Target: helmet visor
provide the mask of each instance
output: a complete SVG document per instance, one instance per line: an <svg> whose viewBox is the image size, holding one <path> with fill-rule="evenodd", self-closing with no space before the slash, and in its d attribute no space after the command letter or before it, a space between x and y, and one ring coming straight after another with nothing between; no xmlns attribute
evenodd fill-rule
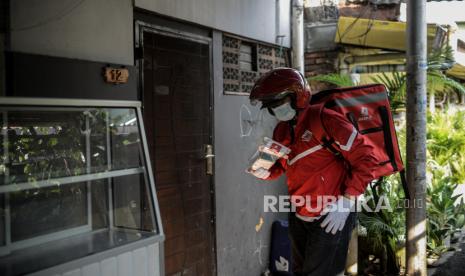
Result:
<svg viewBox="0 0 465 276"><path fill-rule="evenodd" d="M293 94L293 92L291 91L284 91L267 98L263 98L259 100L263 103L262 104L261 108L275 107L283 103L287 96Z"/></svg>
<svg viewBox="0 0 465 276"><path fill-rule="evenodd" d="M277 100L267 101L263 101L262 104L261 109L266 108L272 108L272 109L282 105L287 102L290 102L291 100L287 98L289 97L284 97L284 98Z"/></svg>

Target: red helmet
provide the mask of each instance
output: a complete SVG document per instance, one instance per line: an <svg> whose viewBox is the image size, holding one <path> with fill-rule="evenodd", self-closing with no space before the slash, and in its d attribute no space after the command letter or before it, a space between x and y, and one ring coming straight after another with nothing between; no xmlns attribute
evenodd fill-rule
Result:
<svg viewBox="0 0 465 276"><path fill-rule="evenodd" d="M266 107L267 104L282 99L286 96L289 95L293 96L293 103L297 109L302 109L308 106L311 96L310 88L306 80L299 71L291 68L286 68L282 67L273 69L261 76L255 83L251 91L249 99L254 106L260 100L262 103L262 107Z"/></svg>

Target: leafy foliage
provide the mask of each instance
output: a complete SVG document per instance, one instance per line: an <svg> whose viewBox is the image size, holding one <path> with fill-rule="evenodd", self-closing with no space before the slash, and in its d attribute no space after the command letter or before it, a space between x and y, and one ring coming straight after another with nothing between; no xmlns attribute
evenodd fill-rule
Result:
<svg viewBox="0 0 465 276"><path fill-rule="evenodd" d="M447 171L445 176L452 178L450 182L457 183L465 183L465 111L459 111L454 113L443 112L428 116L427 150L429 171L432 172L438 167L444 167Z"/></svg>
<svg viewBox="0 0 465 276"><path fill-rule="evenodd" d="M428 71L427 77L428 85L428 89L431 93L431 91L441 93L447 93L451 91L456 91L460 93L465 94L465 87L460 83L448 77L441 71L435 70L430 70L432 71Z"/></svg>
<svg viewBox="0 0 465 276"><path fill-rule="evenodd" d="M454 57L454 52L451 46L446 44L443 47L435 49L429 54L428 59L428 69L432 71L435 70L444 70L450 68L454 63L455 62Z"/></svg>
<svg viewBox="0 0 465 276"><path fill-rule="evenodd" d="M427 150L428 159L427 168L429 181L427 189L427 207L428 219L427 223L428 251L429 255L438 256L448 249L444 241L450 237L453 232L464 227L465 223L465 204L463 200L458 201L460 195L453 195L454 191L460 183L465 183L465 112L459 111L455 113L446 112L431 114L428 117Z"/></svg>
<svg viewBox="0 0 465 276"><path fill-rule="evenodd" d="M462 84L450 78L445 75L444 70L449 69L454 63L454 54L452 48L448 45L441 48L434 50L428 57L427 84L428 92L430 95L430 111L435 111L435 96L443 96L443 98L448 97L451 92L457 92L463 94L465 93L465 89Z"/></svg>
<svg viewBox="0 0 465 276"><path fill-rule="evenodd" d="M427 193L427 211L428 215L427 226L428 248L429 254L438 256L448 249L444 241L453 234L454 231L463 227L465 223L465 216L463 212L465 206L463 199L457 204L460 195L453 195L455 189L457 188L458 184L451 182L452 178L448 177L438 176L432 184L428 186ZM436 170L435 174L439 172L442 170Z"/></svg>
<svg viewBox="0 0 465 276"><path fill-rule="evenodd" d="M403 206L402 191L398 177L394 175L387 178L379 180L375 186L371 185L366 195L367 200L367 204L373 211L380 202L381 196L388 201L392 210L380 210L377 212L368 212L365 210L359 214L359 221L362 226L366 228L367 234L373 252L378 252L378 257L382 260L383 266L383 274L395 274L399 272L400 266L396 256L397 246L404 238L405 228L405 214L404 209L399 206Z"/></svg>
<svg viewBox="0 0 465 276"><path fill-rule="evenodd" d="M465 181L465 111L460 111L453 113L446 111L428 115L427 152L428 161L427 165L428 181L426 206L427 210L427 248L429 256L439 256L449 249L446 242L456 230L465 227L465 204L463 200L459 200L459 196L454 194L455 189ZM395 245L404 240L405 226L405 210L395 207L402 203L402 191L399 177L393 174L374 190L369 188L366 195L370 196L374 194L387 196L394 212L362 213L359 217L360 223L366 228L370 243L373 247L371 252L384 251L387 256L395 249ZM405 128L397 130L401 152L405 153L406 145ZM394 269L398 264L388 257L387 268ZM373 206L377 204L376 196L370 200L369 206Z"/></svg>
<svg viewBox="0 0 465 276"><path fill-rule="evenodd" d="M396 71L390 76L384 72L380 75L370 78L375 83L380 83L385 85L388 90L388 95L392 111L395 111L401 108L405 108L406 102L406 77L405 73L398 72Z"/></svg>
<svg viewBox="0 0 465 276"><path fill-rule="evenodd" d="M322 82L334 85L337 87L347 87L354 86L355 84L353 80L351 79L349 75L341 74L328 74L326 75L319 75L309 78L309 80L315 81Z"/></svg>

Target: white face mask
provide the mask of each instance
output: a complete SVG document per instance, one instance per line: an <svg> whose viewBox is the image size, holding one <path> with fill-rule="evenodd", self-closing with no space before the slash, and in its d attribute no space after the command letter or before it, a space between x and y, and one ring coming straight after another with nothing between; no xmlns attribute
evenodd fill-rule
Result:
<svg viewBox="0 0 465 276"><path fill-rule="evenodd" d="M288 121L294 118L296 114L296 112L291 106L290 102L287 102L277 107L273 108L272 109L275 117L280 121Z"/></svg>

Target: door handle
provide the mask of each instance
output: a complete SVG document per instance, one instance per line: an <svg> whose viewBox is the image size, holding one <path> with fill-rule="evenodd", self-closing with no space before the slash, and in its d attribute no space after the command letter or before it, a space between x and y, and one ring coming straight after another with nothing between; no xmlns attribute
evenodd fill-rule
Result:
<svg viewBox="0 0 465 276"><path fill-rule="evenodd" d="M213 175L213 159L215 156L213 153L213 146L208 144L206 145L205 146L205 155L204 157L206 161L206 174L209 175Z"/></svg>

